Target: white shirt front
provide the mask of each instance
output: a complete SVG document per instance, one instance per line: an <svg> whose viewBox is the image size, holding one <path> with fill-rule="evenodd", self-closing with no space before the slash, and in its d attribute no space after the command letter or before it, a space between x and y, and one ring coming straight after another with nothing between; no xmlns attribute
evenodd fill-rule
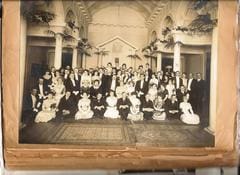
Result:
<svg viewBox="0 0 240 175"><path fill-rule="evenodd" d="M176 77L176 89L179 89L180 87L180 78L178 77Z"/></svg>
<svg viewBox="0 0 240 175"><path fill-rule="evenodd" d="M111 90L115 91L116 87L116 80L112 80L111 86Z"/></svg>
<svg viewBox="0 0 240 175"><path fill-rule="evenodd" d="M76 85L75 80L73 79L71 79L72 83L75 88Z"/></svg>
<svg viewBox="0 0 240 175"><path fill-rule="evenodd" d="M37 100L35 96L31 94L32 102L32 108L35 108Z"/></svg>
<svg viewBox="0 0 240 175"><path fill-rule="evenodd" d="M140 87L142 90L143 86L144 81L141 81L140 83Z"/></svg>
<svg viewBox="0 0 240 175"><path fill-rule="evenodd" d="M193 79L191 79L193 78L189 79L187 88L190 92L191 90L191 86Z"/></svg>
<svg viewBox="0 0 240 175"><path fill-rule="evenodd" d="M44 96L43 85L41 84L39 84L39 89L41 97L42 96Z"/></svg>
<svg viewBox="0 0 240 175"><path fill-rule="evenodd" d="M78 74L75 74L75 78L78 82L79 79Z"/></svg>

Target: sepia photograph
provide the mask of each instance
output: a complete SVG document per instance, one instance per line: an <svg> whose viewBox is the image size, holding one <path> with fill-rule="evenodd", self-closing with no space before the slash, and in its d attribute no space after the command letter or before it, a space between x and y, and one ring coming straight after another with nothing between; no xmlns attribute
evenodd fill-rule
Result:
<svg viewBox="0 0 240 175"><path fill-rule="evenodd" d="M169 0L109 0L105 1L89 0L42 0L38 1L21 1L20 36L20 101L21 111L19 129L19 144L59 144L113 146L143 146L166 147L214 147L215 143L217 98L218 32L218 1L212 0L177 1Z"/></svg>

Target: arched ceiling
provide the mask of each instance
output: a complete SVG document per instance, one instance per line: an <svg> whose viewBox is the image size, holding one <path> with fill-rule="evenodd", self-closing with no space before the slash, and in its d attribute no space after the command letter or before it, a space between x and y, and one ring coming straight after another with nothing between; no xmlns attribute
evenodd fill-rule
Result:
<svg viewBox="0 0 240 175"><path fill-rule="evenodd" d="M95 13L104 8L111 6L127 6L127 7L135 10L141 14L145 19L147 22L149 19L154 14L152 13L158 12L166 5L167 1L168 0L94 0L79 0L77 1L80 8L84 13L87 18L91 18Z"/></svg>

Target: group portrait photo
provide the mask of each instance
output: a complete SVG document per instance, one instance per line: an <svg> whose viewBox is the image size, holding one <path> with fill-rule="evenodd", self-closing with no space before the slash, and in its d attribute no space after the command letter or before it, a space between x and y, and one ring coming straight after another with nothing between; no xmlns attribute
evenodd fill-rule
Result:
<svg viewBox="0 0 240 175"><path fill-rule="evenodd" d="M218 51L217 45L218 41L218 0L182 0L178 1L170 0L108 0L104 1L84 0L52 0L22 1L21 3L20 60L20 75L21 113L19 127L19 143L30 144L63 144L88 145L145 146L174 147L213 147L216 121L216 102Z"/></svg>

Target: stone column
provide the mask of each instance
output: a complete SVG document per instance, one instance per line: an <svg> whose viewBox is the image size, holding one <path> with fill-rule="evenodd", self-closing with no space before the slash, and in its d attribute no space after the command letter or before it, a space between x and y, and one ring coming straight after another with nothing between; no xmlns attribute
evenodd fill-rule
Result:
<svg viewBox="0 0 240 175"><path fill-rule="evenodd" d="M76 47L73 47L73 51L72 60L72 68L76 68L77 66L77 65L78 51Z"/></svg>
<svg viewBox="0 0 240 175"><path fill-rule="evenodd" d="M181 45L179 41L177 41L174 46L174 57L173 70L174 72L179 71L180 71L181 65L181 54L180 49L181 51Z"/></svg>
<svg viewBox="0 0 240 175"><path fill-rule="evenodd" d="M55 50L55 54L54 65L56 69L60 69L61 68L62 58L62 36L60 34L56 34L56 39Z"/></svg>
<svg viewBox="0 0 240 175"><path fill-rule="evenodd" d="M157 71L160 71L162 68L162 53L158 53L157 56Z"/></svg>
<svg viewBox="0 0 240 175"><path fill-rule="evenodd" d="M87 65L86 64L87 59L86 61L86 55L84 53L82 56L82 68L85 68L85 70Z"/></svg>
<svg viewBox="0 0 240 175"><path fill-rule="evenodd" d="M216 122L217 108L217 75L218 69L217 71L218 63L218 27L215 27L213 30L212 38L211 55L211 68L210 77L211 75L210 82L210 112L209 125L208 130L209 130L214 133L215 131Z"/></svg>

